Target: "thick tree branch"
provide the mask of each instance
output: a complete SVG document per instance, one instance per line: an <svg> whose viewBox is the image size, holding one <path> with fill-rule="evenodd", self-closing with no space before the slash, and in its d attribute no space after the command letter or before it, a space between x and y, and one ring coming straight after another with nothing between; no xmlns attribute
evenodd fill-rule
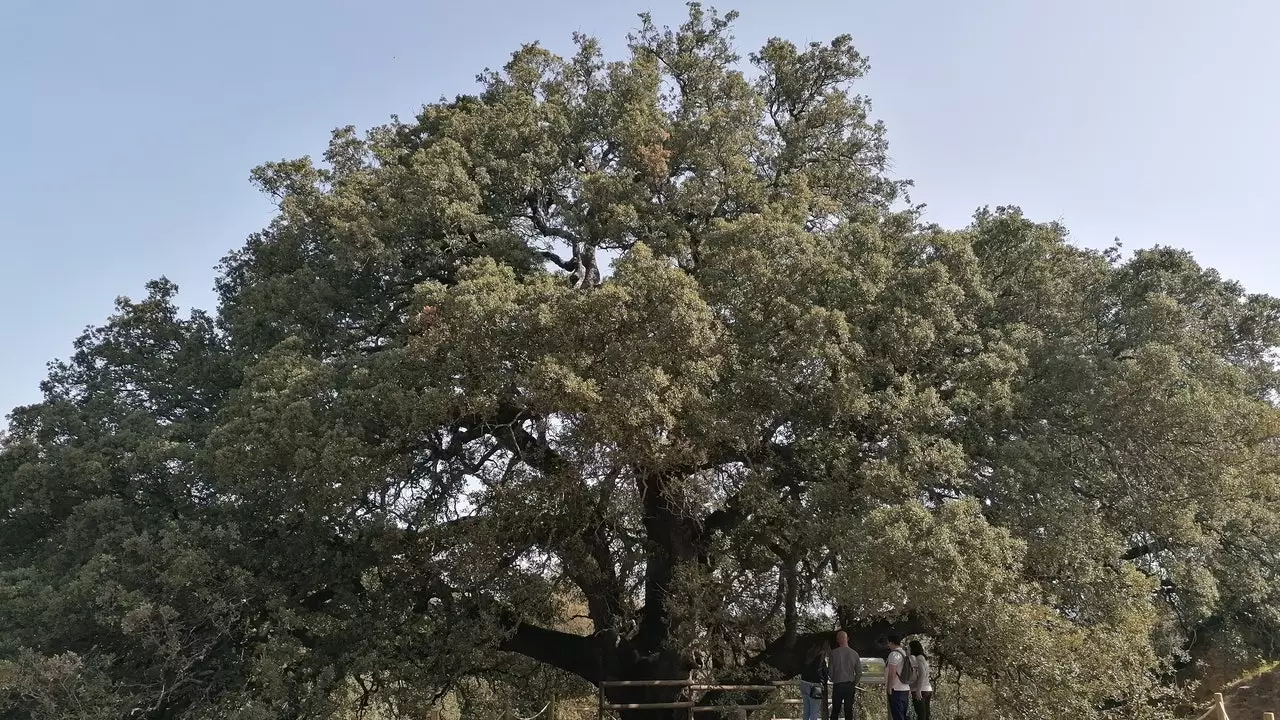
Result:
<svg viewBox="0 0 1280 720"><path fill-rule="evenodd" d="M562 258L556 253L549 251L540 251L539 254L542 258L551 262L562 269L568 272L573 272L577 266L573 258L566 259Z"/></svg>
<svg viewBox="0 0 1280 720"><path fill-rule="evenodd" d="M696 561L699 555L700 543L704 536L696 521L680 512L669 492L672 478L666 473L641 475L637 480L638 490L642 500L643 520L649 545L647 550L644 600L644 609L637 641L638 647L645 650L658 650L668 633L668 600L677 568L682 564Z"/></svg>
<svg viewBox="0 0 1280 720"><path fill-rule="evenodd" d="M468 428L457 435L468 442L484 435L492 436L501 446L508 450L522 462L546 475L555 475L571 470L571 466L543 439L536 437L520 424L525 421L538 419L527 415L518 408L508 405L502 407L491 417L468 417L458 420L458 426ZM456 447L460 444L455 441L450 447Z"/></svg>
<svg viewBox="0 0 1280 720"><path fill-rule="evenodd" d="M747 661L749 667L767 666L778 670L782 677L791 677L799 673L806 659L811 656L813 650L818 647L827 648L834 646L834 631L797 634L790 643L785 634L772 641L759 653ZM849 643L860 655L871 657L883 657L887 653L876 643L880 636L892 632L908 635L926 632L928 627L923 618L913 613L899 622L878 621L845 629L849 636Z"/></svg>
<svg viewBox="0 0 1280 720"><path fill-rule="evenodd" d="M558 542L550 543L548 536L540 539L564 562L569 579L584 593L592 619L598 630L613 630L622 604L623 589L620 585L604 519L597 507L596 516ZM503 408L493 417L484 421L474 420L474 425L481 428L522 462L547 476L567 476L575 473L575 468L542 438L528 431L521 425L522 413L514 408Z"/></svg>
<svg viewBox="0 0 1280 720"><path fill-rule="evenodd" d="M524 463L548 476L558 476L572 471L572 466L551 447L549 443L539 439L522 427L517 421L492 429L492 435L497 441L513 453Z"/></svg>
<svg viewBox="0 0 1280 720"><path fill-rule="evenodd" d="M582 539L595 563L600 579L599 583L590 588L590 592L584 588L597 632L607 629L616 634L616 622L623 603L623 588L618 576L615 559L611 550L605 525L602 521L591 528L583 528Z"/></svg>
<svg viewBox="0 0 1280 720"><path fill-rule="evenodd" d="M741 460L755 466L770 467L776 471L770 475L773 488L780 491L798 487L799 480L796 474L782 471L783 466L790 465L794 462L794 454L790 446L769 442L756 452L742 455ZM743 500L741 492L731 494L722 507L708 514L703 522L704 531L709 534L730 532L742 523L750 513L750 508Z"/></svg>
<svg viewBox="0 0 1280 720"><path fill-rule="evenodd" d="M501 650L517 653L575 675L595 685L604 679L599 647L592 638L533 625L525 622L516 621L513 633L498 644Z"/></svg>
<svg viewBox="0 0 1280 720"><path fill-rule="evenodd" d="M618 634L617 625L624 601L624 589L619 580L612 552L609 547L609 539L603 522L587 522L581 529L564 540L556 550L557 554L564 566L566 575L583 594L587 603L588 613L597 634L606 633L612 637Z"/></svg>
<svg viewBox="0 0 1280 720"><path fill-rule="evenodd" d="M1133 561L1162 551L1168 548L1168 543L1163 540L1157 540L1133 547L1129 549L1120 556L1123 561Z"/></svg>
<svg viewBox="0 0 1280 720"><path fill-rule="evenodd" d="M797 569L796 553L787 549L776 543L770 543L771 550L778 556L780 561L779 570L782 581L782 596L784 619L784 633L781 639L785 645L792 645L798 633L799 619L799 579Z"/></svg>
<svg viewBox="0 0 1280 720"><path fill-rule="evenodd" d="M567 576L584 594L593 623L598 631L608 631L612 636L622 604L624 591L619 581L602 508L597 505L592 511L594 515L576 529L548 527L536 532L535 541L557 556L564 565ZM465 424L468 428L466 438L471 441L479 434L488 435L521 462L549 477L566 477L576 475L576 469L543 438L527 430L521 423L529 419L516 407L503 407L490 418L470 418Z"/></svg>
<svg viewBox="0 0 1280 720"><path fill-rule="evenodd" d="M581 247L589 244L584 238L567 229L551 225L545 214L545 211L539 197L536 193L530 193L526 199L530 213L526 217L530 220L538 232L547 237L552 237L564 240L572 244L576 247ZM566 270L573 270L573 260L576 259L577 252L575 250L575 259L570 260L568 268L562 265Z"/></svg>

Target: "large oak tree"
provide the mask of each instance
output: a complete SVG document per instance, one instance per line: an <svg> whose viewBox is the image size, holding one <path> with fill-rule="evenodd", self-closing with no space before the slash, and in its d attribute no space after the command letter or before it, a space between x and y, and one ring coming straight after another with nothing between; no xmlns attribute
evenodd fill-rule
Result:
<svg viewBox="0 0 1280 720"><path fill-rule="evenodd" d="M1014 209L983 210L961 231L926 225L888 174L885 133L854 86L868 67L847 36L803 47L775 39L742 61L729 35L732 19L692 5L686 23L669 30L644 17L624 60L606 63L595 40L580 36L572 58L530 44L480 79L481 89L366 133L338 130L321 165L305 159L265 164L253 177L280 204L277 218L223 263L218 313L181 316L165 280L79 340L73 358L52 366L43 402L14 411L0 460L0 706L9 717L324 717L371 698L410 714L466 676L485 676L530 660L583 680L790 676L802 655L842 625L865 651L887 627L921 633L949 665L988 681L1009 717L1142 717L1209 641L1275 656L1280 625L1280 491L1276 471L1279 302L1244 290L1174 249L1096 252L1068 244L1062 226L1031 222ZM565 629L565 606L582 605L589 631ZM664 700L664 690L643 689L613 698Z"/></svg>

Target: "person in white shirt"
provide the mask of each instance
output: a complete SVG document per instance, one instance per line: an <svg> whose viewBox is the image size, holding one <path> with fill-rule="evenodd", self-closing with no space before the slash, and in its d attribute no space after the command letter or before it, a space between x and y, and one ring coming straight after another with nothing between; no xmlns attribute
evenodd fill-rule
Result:
<svg viewBox="0 0 1280 720"><path fill-rule="evenodd" d="M911 688L909 684L902 681L899 677L899 671L907 661L907 652L901 645L901 636L894 634L889 634L883 639L890 652L886 661L886 684L891 720L908 720Z"/></svg>
<svg viewBox="0 0 1280 720"><path fill-rule="evenodd" d="M915 713L916 720L931 720L931 701L933 694L933 690L931 678L931 666L920 641L912 640L909 645L911 658L915 672L911 688L912 703Z"/></svg>

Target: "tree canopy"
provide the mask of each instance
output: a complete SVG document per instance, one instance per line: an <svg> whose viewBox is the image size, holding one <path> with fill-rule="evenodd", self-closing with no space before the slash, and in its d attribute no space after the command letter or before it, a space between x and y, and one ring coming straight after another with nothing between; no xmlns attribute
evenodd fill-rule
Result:
<svg viewBox="0 0 1280 720"><path fill-rule="evenodd" d="M623 59L607 62L597 41L580 35L569 58L530 44L478 79L481 88L366 132L336 130L323 159L266 163L253 180L279 203L275 219L223 262L216 313L180 313L173 284L160 279L78 340L71 359L51 365L42 402L14 411L0 457L0 713L17 718L324 718L372 703L407 718L469 678L549 667L561 683L686 677L699 667L720 678L792 676L805 652L843 626L863 651L888 627L922 635L944 664L986 681L1011 718L1151 717L1210 645L1273 658L1280 653L1280 484L1277 465L1280 301L1248 292L1174 248L1095 252L1069 243L1062 225L1031 221L1015 208L981 209L963 230L929 225L888 170L886 135L856 85L869 67L848 36L800 47L776 38L742 59L730 34L733 18L692 4L684 24L668 29L644 15ZM566 624L568 607L582 607L586 626Z"/></svg>

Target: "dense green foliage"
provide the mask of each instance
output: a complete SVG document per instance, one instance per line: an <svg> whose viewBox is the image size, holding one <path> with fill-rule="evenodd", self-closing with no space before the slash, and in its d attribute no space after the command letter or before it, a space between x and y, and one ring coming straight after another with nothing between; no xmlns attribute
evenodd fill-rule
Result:
<svg viewBox="0 0 1280 720"><path fill-rule="evenodd" d="M718 676L794 673L798 656L839 622L863 645L890 624L925 635L945 664L986 681L1011 718L1140 717L1161 712L1159 702L1209 644L1270 657L1280 653L1280 485L1277 473L1280 301L1246 292L1174 249L1100 253L1069 245L1062 227L1030 221L1014 209L983 210L961 231L928 226L886 173L886 135L852 87L868 66L846 37L801 48L776 39L740 64L724 17L694 6L683 26L665 30L645 18L625 60L606 63L590 38L568 59L530 45L482 79L479 94L427 106L415 120L336 133L321 166L306 159L266 164L253 177L280 204L277 218L223 264L217 315L180 316L166 280L79 339L73 357L52 367L41 403L14 411L0 459L0 714L12 718L324 718L376 701L384 713L409 717L466 678L530 677L552 667L557 688L612 678L680 677L708 664ZM567 605L585 607L589 633L565 627Z"/></svg>

